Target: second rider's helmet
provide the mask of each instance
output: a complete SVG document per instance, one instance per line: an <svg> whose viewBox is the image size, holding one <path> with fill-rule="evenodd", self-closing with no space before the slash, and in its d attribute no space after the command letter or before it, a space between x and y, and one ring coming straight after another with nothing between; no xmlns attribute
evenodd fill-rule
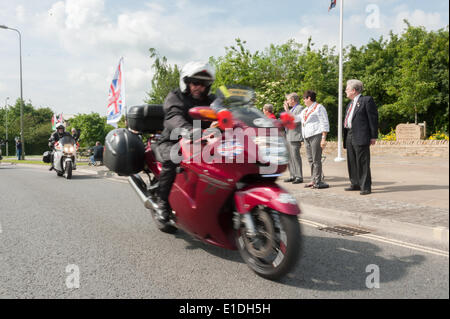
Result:
<svg viewBox="0 0 450 319"><path fill-rule="evenodd" d="M65 132L65 125L62 123L58 123L56 126L56 130L60 136L62 134Z"/></svg>

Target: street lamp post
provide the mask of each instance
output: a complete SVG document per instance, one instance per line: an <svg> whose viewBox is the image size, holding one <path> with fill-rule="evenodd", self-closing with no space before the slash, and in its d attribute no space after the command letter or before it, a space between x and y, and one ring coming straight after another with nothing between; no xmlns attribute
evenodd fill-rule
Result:
<svg viewBox="0 0 450 319"><path fill-rule="evenodd" d="M7 102L9 98L8 96L5 101L5 118L6 118L5 122L6 140L6 156L8 157L9 153L8 155L8 107Z"/></svg>
<svg viewBox="0 0 450 319"><path fill-rule="evenodd" d="M20 105L20 137L22 145L22 149L21 158L23 161L25 158L25 143L23 133L23 98L22 77L22 64L21 43L21 34L19 30L12 28L10 28L4 25L0 25L0 28L12 30L17 32L19 36L19 47L20 67L20 100L21 98Z"/></svg>

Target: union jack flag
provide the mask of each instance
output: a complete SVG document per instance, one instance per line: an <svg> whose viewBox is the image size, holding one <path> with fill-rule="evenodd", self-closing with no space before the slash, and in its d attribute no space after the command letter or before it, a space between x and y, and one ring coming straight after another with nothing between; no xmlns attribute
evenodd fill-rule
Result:
<svg viewBox="0 0 450 319"><path fill-rule="evenodd" d="M336 0L331 0L331 1L328 11L329 11L335 7L336 5Z"/></svg>
<svg viewBox="0 0 450 319"><path fill-rule="evenodd" d="M123 56L119 61L119 63L109 89L108 101L107 112L107 123L117 127L117 123L120 119L122 114L122 110L125 104L124 84L123 71Z"/></svg>

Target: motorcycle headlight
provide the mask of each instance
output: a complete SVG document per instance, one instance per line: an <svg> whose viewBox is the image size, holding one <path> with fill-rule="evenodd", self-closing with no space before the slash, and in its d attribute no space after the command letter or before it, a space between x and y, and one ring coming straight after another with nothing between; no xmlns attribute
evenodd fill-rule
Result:
<svg viewBox="0 0 450 319"><path fill-rule="evenodd" d="M64 152L67 153L73 153L74 151L74 146L72 145L64 145Z"/></svg>
<svg viewBox="0 0 450 319"><path fill-rule="evenodd" d="M259 155L264 162L268 162L274 164L283 165L288 163L288 152L284 140L281 136L255 136L257 137L252 137L253 141L258 147Z"/></svg>

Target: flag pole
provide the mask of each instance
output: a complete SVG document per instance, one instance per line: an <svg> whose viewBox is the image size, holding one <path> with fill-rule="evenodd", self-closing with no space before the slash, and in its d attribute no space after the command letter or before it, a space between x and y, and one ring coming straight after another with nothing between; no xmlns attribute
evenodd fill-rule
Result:
<svg viewBox="0 0 450 319"><path fill-rule="evenodd" d="M124 112L125 117L125 121L127 117L127 108L126 99L125 82L124 58L123 56L121 57L122 63L122 85L123 95L122 99L125 113Z"/></svg>
<svg viewBox="0 0 450 319"><path fill-rule="evenodd" d="M343 96L342 92L343 74L343 16L344 0L340 0L340 29L339 52L339 72L338 95L338 154L334 161L339 162L346 161L342 156L342 115L343 111L342 104Z"/></svg>

